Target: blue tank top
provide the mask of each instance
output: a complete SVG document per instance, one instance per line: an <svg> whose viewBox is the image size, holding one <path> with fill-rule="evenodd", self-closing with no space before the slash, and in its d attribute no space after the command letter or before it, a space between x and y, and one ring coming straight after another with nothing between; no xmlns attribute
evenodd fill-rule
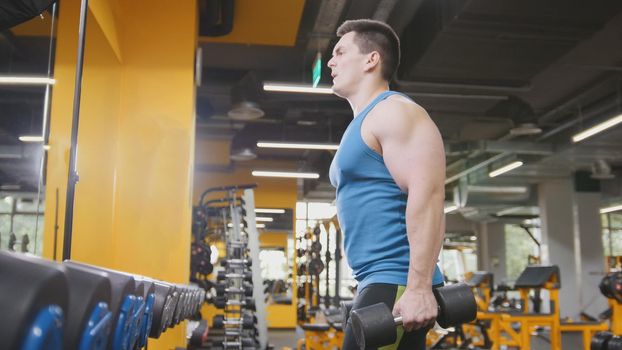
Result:
<svg viewBox="0 0 622 350"><path fill-rule="evenodd" d="M336 203L339 222L344 235L344 247L347 259L357 281L359 291L371 283L383 283L406 285L409 267L410 249L406 229L405 215L407 199L407 194L401 191L393 179L383 161L383 157L368 146L361 137L361 126L368 113L377 103L398 92L386 91L379 95L355 117L346 130L331 165L329 174L331 183L336 189ZM432 283L437 284L444 281L438 265L435 270Z"/></svg>

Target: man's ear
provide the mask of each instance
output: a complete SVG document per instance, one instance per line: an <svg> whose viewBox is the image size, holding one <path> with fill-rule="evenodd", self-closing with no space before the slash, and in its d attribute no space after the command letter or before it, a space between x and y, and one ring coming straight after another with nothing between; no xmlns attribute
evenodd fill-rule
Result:
<svg viewBox="0 0 622 350"><path fill-rule="evenodd" d="M373 51L367 55L367 59L365 67L365 72L371 71L377 67L378 67L379 69L381 60L380 55L377 51Z"/></svg>

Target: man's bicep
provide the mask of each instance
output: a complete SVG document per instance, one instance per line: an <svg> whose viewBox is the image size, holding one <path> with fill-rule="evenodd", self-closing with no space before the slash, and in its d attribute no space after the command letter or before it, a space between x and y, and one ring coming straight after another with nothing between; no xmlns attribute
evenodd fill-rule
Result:
<svg viewBox="0 0 622 350"><path fill-rule="evenodd" d="M443 142L438 130L432 121L426 118L412 125L405 135L396 135L396 137L388 137L382 142L383 154L386 166L399 187L404 191L411 193L412 191L423 192L435 191L444 188L445 170L445 159Z"/></svg>

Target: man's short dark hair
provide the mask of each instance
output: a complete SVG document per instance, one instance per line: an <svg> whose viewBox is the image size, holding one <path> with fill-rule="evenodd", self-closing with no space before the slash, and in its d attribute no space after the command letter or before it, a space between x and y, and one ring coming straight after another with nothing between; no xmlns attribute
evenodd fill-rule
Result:
<svg viewBox="0 0 622 350"><path fill-rule="evenodd" d="M379 52L382 60L381 71L382 76L386 81L391 81L397 71L400 60L400 44L398 36L392 28L385 23L379 21L368 19L361 19L357 20L349 20L344 22L337 30L336 34L339 38L350 32L355 32L354 41L362 53L366 54L375 51Z"/></svg>

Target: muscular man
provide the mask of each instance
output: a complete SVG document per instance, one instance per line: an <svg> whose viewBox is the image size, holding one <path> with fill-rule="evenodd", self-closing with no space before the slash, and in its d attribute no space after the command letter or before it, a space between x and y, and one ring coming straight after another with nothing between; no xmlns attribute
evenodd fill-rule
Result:
<svg viewBox="0 0 622 350"><path fill-rule="evenodd" d="M436 262L442 245L444 230L444 194L445 160L443 143L439 131L424 109L403 94L389 90L389 83L397 69L400 57L399 38L389 26L381 22L369 20L357 20L344 22L337 31L339 38L328 65L332 72L334 93L348 100L355 116L345 132L330 169L330 179L335 188L338 218L345 235L344 243L347 259L359 284L353 309L384 302L403 318L405 332L398 328L398 341L389 349L425 349L425 337L437 314L437 304L432 292L432 287L442 285L443 279ZM349 323L345 331L344 350L358 349Z"/></svg>

